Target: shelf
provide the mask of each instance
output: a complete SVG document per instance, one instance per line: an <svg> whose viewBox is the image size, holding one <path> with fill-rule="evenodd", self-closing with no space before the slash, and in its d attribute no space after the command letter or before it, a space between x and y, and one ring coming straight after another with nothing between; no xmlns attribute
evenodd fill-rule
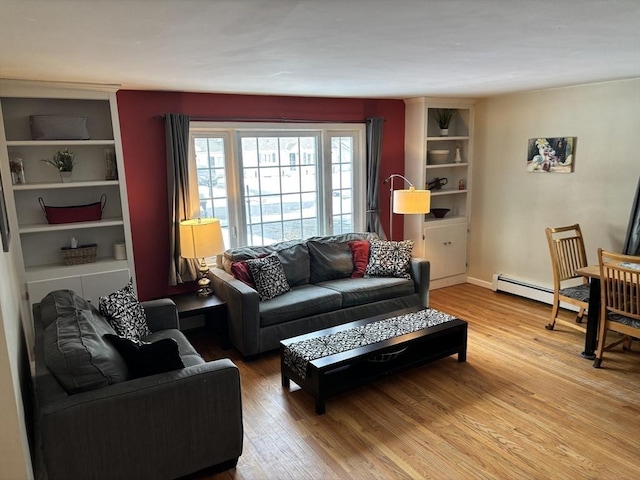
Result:
<svg viewBox="0 0 640 480"><path fill-rule="evenodd" d="M94 228L109 227L123 225L124 223L122 218L111 218L109 219L104 219L99 221L67 223L61 224L40 224L24 225L20 226L19 231L20 234L29 234L46 232L50 232L70 230Z"/></svg>
<svg viewBox="0 0 640 480"><path fill-rule="evenodd" d="M426 165L425 168L428 169L440 169L444 168L461 167L468 167L469 165L468 163L464 162L462 163L450 163L442 164Z"/></svg>
<svg viewBox="0 0 640 480"><path fill-rule="evenodd" d="M469 140L470 136L447 136L445 137L439 136L435 137L426 137L426 141L456 141Z"/></svg>
<svg viewBox="0 0 640 480"><path fill-rule="evenodd" d="M115 145L115 140L104 139L102 140L19 140L7 141L6 144L8 147L21 146L27 147L42 146L94 146Z"/></svg>
<svg viewBox="0 0 640 480"><path fill-rule="evenodd" d="M431 196L438 196L451 195L467 193L469 191L465 189L464 190L452 189L442 189L435 191L431 191Z"/></svg>
<svg viewBox="0 0 640 480"><path fill-rule="evenodd" d="M439 223L446 224L463 223L467 221L467 217L463 215L453 216L454 215L449 216L449 215L442 218L438 218L430 216L427 213L424 218L424 223Z"/></svg>
<svg viewBox="0 0 640 480"><path fill-rule="evenodd" d="M65 183L61 182L51 182L35 183L19 184L13 185L13 190L16 191L39 190L48 189L57 189L97 187L102 186L119 186L119 180L101 180L99 181L75 181Z"/></svg>
<svg viewBox="0 0 640 480"><path fill-rule="evenodd" d="M127 260L116 260L112 258L99 258L96 262L76 265L66 265L62 263L43 265L35 267L27 267L25 270L26 281L31 282L51 278L81 275L126 269L129 268Z"/></svg>

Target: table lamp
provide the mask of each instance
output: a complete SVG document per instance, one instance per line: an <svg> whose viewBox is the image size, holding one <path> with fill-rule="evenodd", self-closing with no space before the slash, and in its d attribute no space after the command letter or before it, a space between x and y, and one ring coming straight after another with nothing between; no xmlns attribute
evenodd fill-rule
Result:
<svg viewBox="0 0 640 480"><path fill-rule="evenodd" d="M200 288L197 293L201 296L206 296L211 295L213 291L210 286L210 280L207 275L209 269L206 263L206 257L216 256L224 252L225 248L220 221L214 218L200 218L180 222L179 237L180 235L180 255L184 258L189 258L200 259L198 284Z"/></svg>
<svg viewBox="0 0 640 480"><path fill-rule="evenodd" d="M430 190L416 190L413 184L403 176L399 174L392 174L382 183L386 183L390 182L390 200L389 239L392 240L393 230L393 214L425 214L430 212ZM399 177L409 184L409 189L394 190L393 182L395 177Z"/></svg>

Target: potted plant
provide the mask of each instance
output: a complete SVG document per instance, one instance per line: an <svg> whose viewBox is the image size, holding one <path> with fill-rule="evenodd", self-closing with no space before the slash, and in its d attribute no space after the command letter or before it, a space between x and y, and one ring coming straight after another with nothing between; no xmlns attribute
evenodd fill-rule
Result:
<svg viewBox="0 0 640 480"><path fill-rule="evenodd" d="M437 123L440 129L440 136L447 136L449 127L457 111L456 109L439 108L434 110L434 116Z"/></svg>
<svg viewBox="0 0 640 480"><path fill-rule="evenodd" d="M54 155L52 160L47 159L43 160L46 163L55 167L59 171L61 178L63 182L67 182L71 180L72 171L75 165L75 156L73 152L70 152L68 148L62 151L57 151Z"/></svg>

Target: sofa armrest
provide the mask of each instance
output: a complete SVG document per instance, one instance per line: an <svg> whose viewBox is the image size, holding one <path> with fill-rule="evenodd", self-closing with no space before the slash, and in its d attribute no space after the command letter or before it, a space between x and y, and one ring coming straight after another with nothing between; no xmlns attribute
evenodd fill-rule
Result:
<svg viewBox="0 0 640 480"><path fill-rule="evenodd" d="M246 357L260 352L259 343L260 336L259 331L260 327L259 298L257 291L232 276L220 268L212 268L209 274L215 294L226 302L228 314L228 329L229 339L233 346L237 349Z"/></svg>
<svg viewBox="0 0 640 480"><path fill-rule="evenodd" d="M39 419L49 478L175 478L209 466L235 459L241 454L243 437L240 377L237 367L227 358L182 369L124 382L107 387L78 394L41 406Z"/></svg>
<svg viewBox="0 0 640 480"><path fill-rule="evenodd" d="M163 298L161 299L153 300L142 302L141 303L145 311L147 321L150 331L154 332L169 329L179 329L179 318L176 305L170 298Z"/></svg>
<svg viewBox="0 0 640 480"><path fill-rule="evenodd" d="M430 264L428 260L416 257L411 259L411 266L410 264L411 275L414 280L416 288L416 292L419 296L421 306L428 309L429 303L430 270Z"/></svg>

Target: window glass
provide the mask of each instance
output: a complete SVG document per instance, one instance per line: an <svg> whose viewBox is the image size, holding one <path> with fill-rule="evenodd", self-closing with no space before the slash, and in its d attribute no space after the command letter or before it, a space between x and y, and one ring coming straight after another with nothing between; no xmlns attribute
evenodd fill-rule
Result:
<svg viewBox="0 0 640 480"><path fill-rule="evenodd" d="M280 241L322 235L362 231L364 223L364 162L362 145L364 134L364 125L348 125L342 130L330 130L319 126L297 125L262 128L266 125L243 125L209 124L191 122L192 156L196 173L200 216L220 218L227 248L245 245L267 245Z"/></svg>

